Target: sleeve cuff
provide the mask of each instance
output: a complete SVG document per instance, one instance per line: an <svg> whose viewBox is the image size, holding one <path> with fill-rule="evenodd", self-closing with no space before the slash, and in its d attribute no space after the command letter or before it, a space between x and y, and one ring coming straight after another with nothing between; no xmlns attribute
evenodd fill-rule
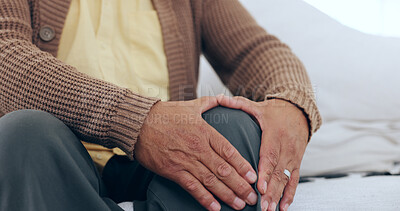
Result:
<svg viewBox="0 0 400 211"><path fill-rule="evenodd" d="M161 99L145 97L129 92L128 92L122 100L117 107L113 116L111 120L109 133L110 141L117 147L124 151L131 160L135 159L134 158L134 147L138 139L139 133L140 135L140 130L152 106Z"/></svg>
<svg viewBox="0 0 400 211"><path fill-rule="evenodd" d="M308 142L312 135L318 130L322 123L322 120L315 101L313 96L311 96L302 90L290 90L280 87L275 94L265 94L265 100L274 99L280 99L285 100L293 104L303 111L307 119L309 126L309 137Z"/></svg>

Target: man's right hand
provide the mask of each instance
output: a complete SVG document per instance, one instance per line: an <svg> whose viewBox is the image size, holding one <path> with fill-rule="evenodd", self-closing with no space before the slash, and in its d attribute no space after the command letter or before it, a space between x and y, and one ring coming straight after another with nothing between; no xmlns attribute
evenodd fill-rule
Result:
<svg viewBox="0 0 400 211"><path fill-rule="evenodd" d="M139 139L135 147L135 157L143 166L152 171L177 183L189 193L203 206L209 210L220 210L221 206L212 194L220 199L233 208L237 210L243 209L246 203L252 205L256 204L257 200L257 195L250 185L256 182L257 177L255 172L252 167L224 137L202 119L201 114L206 111L218 105L216 97L204 97L193 101L175 102L158 102L152 107L140 132Z"/></svg>

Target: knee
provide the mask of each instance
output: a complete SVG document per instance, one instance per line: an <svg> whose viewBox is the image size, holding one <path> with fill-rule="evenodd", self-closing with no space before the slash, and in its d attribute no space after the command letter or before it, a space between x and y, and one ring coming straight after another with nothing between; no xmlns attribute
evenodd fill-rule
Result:
<svg viewBox="0 0 400 211"><path fill-rule="evenodd" d="M222 107L217 107L208 111L203 114L203 118L212 126L232 144L239 152L242 156L246 159L255 167L258 163L259 151L261 143L261 130L258 124L254 121L252 117L246 113L240 110L233 109Z"/></svg>
<svg viewBox="0 0 400 211"><path fill-rule="evenodd" d="M241 110L233 109L219 106L212 109L211 109L203 114L203 119L205 119L209 124L213 126L216 125L229 125L228 129L229 128L234 129L238 127L245 127L245 129L254 130L258 130L260 129L258 124L250 115L245 112Z"/></svg>
<svg viewBox="0 0 400 211"><path fill-rule="evenodd" d="M32 153L24 153L31 150L39 151L45 149L48 145L57 140L56 136L57 130L66 129L66 126L59 120L50 114L42 111L30 110L19 110L7 114L0 119L0 158L9 157L17 157L24 156ZM23 153L26 155L21 155Z"/></svg>
<svg viewBox="0 0 400 211"><path fill-rule="evenodd" d="M261 130L258 124L250 115L245 112L240 110L223 107L216 107L208 111L203 114L203 117L207 122L209 124L219 131L222 135L232 137L238 137L236 138L231 138L231 142L241 138L246 138L258 143L260 142Z"/></svg>

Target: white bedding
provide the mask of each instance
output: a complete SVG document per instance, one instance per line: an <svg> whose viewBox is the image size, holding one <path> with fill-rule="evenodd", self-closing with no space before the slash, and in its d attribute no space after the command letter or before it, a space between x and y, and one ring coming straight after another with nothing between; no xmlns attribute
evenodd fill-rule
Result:
<svg viewBox="0 0 400 211"><path fill-rule="evenodd" d="M400 176L386 176L362 177L356 174L349 177L334 179L325 179L317 180L314 182L299 184L294 203L292 205L289 210L308 211L341 211L352 210L375 211L379 210L392 211L400 211Z"/></svg>
<svg viewBox="0 0 400 211"><path fill-rule="evenodd" d="M395 161L400 161L400 121L390 121L388 120L374 121L336 120L325 121L321 129L316 133L308 147L302 163L301 172L301 176L310 175L350 172L383 171L390 171L393 167Z"/></svg>
<svg viewBox="0 0 400 211"><path fill-rule="evenodd" d="M362 177L361 174L353 174L348 177L333 179L312 179L312 182L302 183L299 184L294 202L288 210L297 211L341 211L352 210L375 211L379 210L392 211L396 211L400 210L400 176L382 176ZM133 211L133 204L130 202L126 202L119 205L126 211Z"/></svg>

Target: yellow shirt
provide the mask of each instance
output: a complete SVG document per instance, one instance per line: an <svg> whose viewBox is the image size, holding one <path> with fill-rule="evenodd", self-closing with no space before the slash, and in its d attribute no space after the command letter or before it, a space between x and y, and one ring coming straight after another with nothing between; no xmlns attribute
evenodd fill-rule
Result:
<svg viewBox="0 0 400 211"><path fill-rule="evenodd" d="M66 63L75 67L80 71L96 78L104 80L123 87L129 88L134 92L147 96L160 98L165 101L169 99L168 86L168 76L167 61L163 46L162 32L157 13L154 9L151 0L72 0L60 41L58 53L58 58ZM114 154L124 154L119 149L108 149L94 144L84 143L94 161L101 169Z"/></svg>

